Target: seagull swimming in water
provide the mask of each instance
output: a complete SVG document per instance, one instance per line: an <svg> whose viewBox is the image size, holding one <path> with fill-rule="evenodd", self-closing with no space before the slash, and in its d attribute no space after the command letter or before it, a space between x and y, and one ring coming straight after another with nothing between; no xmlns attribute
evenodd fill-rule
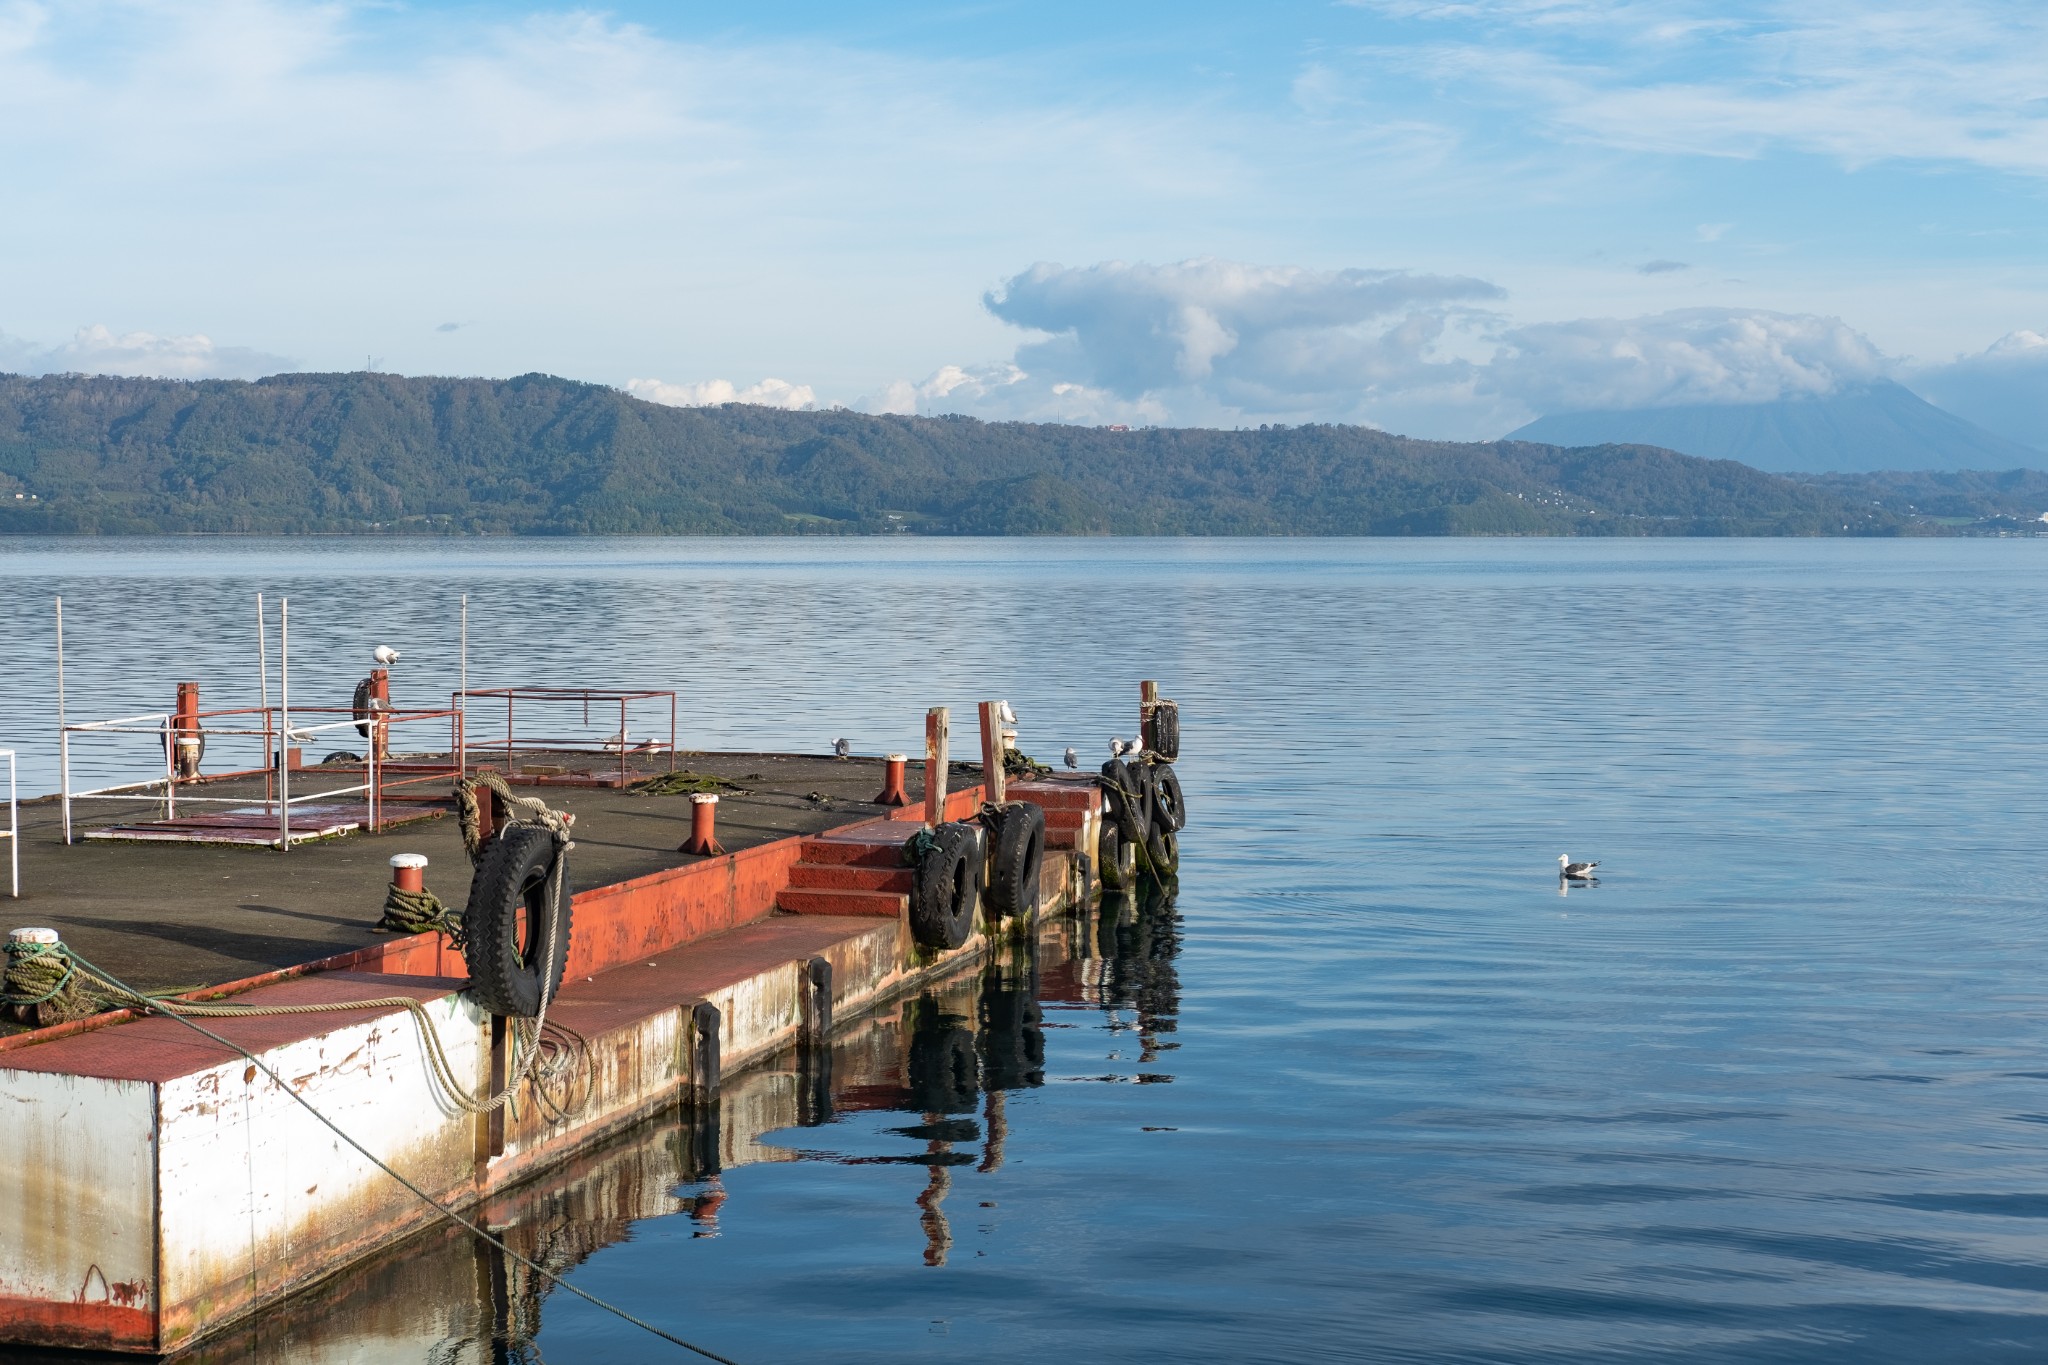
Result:
<svg viewBox="0 0 2048 1365"><path fill-rule="evenodd" d="M380 644L373 649L373 661L380 665L389 665L396 662L400 657L400 651L389 646Z"/></svg>
<svg viewBox="0 0 2048 1365"><path fill-rule="evenodd" d="M1580 862L1571 862L1567 855L1560 855L1558 860L1560 865L1560 875L1565 878L1580 880L1590 879L1599 865L1598 861Z"/></svg>
<svg viewBox="0 0 2048 1365"><path fill-rule="evenodd" d="M836 757L843 759L849 757L852 750L852 746L850 740L843 738L835 738L832 742L832 748Z"/></svg>
<svg viewBox="0 0 2048 1365"><path fill-rule="evenodd" d="M1069 746L1064 750L1064 762L1066 767L1072 769L1079 767L1079 755L1076 748Z"/></svg>

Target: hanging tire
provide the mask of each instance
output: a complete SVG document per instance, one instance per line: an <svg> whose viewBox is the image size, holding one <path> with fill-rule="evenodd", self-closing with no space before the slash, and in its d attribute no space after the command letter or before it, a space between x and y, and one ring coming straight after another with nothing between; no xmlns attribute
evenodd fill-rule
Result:
<svg viewBox="0 0 2048 1365"><path fill-rule="evenodd" d="M373 680L366 677L357 684L353 694L351 706L352 714L357 723L356 728L360 736L368 738L371 732L369 719L375 714Z"/></svg>
<svg viewBox="0 0 2048 1365"><path fill-rule="evenodd" d="M1177 876L1179 859L1177 834L1163 828L1155 828L1147 841L1146 850L1154 879L1162 883L1168 879Z"/></svg>
<svg viewBox="0 0 2048 1365"><path fill-rule="evenodd" d="M934 949L960 948L974 932L982 869L981 844L976 828L960 822L938 825L928 846L915 866L909 913L912 935L921 946Z"/></svg>
<svg viewBox="0 0 2048 1365"><path fill-rule="evenodd" d="M1014 802L998 807L992 819L992 850L986 900L987 914L991 922L1035 914L1039 903L1046 825L1045 811L1029 802Z"/></svg>
<svg viewBox="0 0 2048 1365"><path fill-rule="evenodd" d="M1105 819L1114 822L1124 843L1136 847L1145 839L1150 823L1150 811L1147 799L1147 785L1139 774L1141 770L1119 759L1112 759L1101 768Z"/></svg>
<svg viewBox="0 0 2048 1365"><path fill-rule="evenodd" d="M1129 887L1136 877L1136 846L1123 839L1116 821L1105 811L1100 823L1097 848L1096 871L1105 891L1116 891Z"/></svg>
<svg viewBox="0 0 2048 1365"><path fill-rule="evenodd" d="M1177 761L1179 755L1180 733L1178 704L1169 700L1161 700L1151 710L1150 749L1167 762Z"/></svg>
<svg viewBox="0 0 2048 1365"><path fill-rule="evenodd" d="M1177 833L1185 828L1186 820L1183 792L1172 764L1163 762L1152 766L1151 781L1155 825L1162 825L1171 832Z"/></svg>
<svg viewBox="0 0 2048 1365"><path fill-rule="evenodd" d="M503 828L484 852L476 870L463 917L471 995L481 1007L496 1015L532 1019L559 988L570 945L572 904L564 867L558 904L549 906L550 873L559 854L553 833L538 825L516 822Z"/></svg>

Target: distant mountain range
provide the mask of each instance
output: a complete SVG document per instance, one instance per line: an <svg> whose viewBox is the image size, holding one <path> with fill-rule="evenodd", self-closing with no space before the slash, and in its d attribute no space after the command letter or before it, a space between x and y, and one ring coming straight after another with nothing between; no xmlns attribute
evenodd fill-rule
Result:
<svg viewBox="0 0 2048 1365"><path fill-rule="evenodd" d="M281 375L254 382L0 376L0 532L497 533L1376 535L1898 534L1939 528L1879 490L1781 478L1735 462L1698 459L1636 444L1570 449L1524 441L1433 443L1354 426L1135 430L778 410L760 407L676 408L647 404L613 389L535 374L502 381L351 373Z"/></svg>
<svg viewBox="0 0 2048 1365"><path fill-rule="evenodd" d="M1927 402L1896 383L1884 381L1823 396L1748 405L1697 405L1625 411L1593 411L1545 416L1510 433L1509 438L1569 446L1644 442L1704 458L1737 460L1762 470L1791 473L2048 469L2048 453L2000 436Z"/></svg>

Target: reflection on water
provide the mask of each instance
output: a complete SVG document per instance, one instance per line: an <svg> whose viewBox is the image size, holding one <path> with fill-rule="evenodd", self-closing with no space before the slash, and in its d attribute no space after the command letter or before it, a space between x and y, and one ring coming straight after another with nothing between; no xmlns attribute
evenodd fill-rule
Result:
<svg viewBox="0 0 2048 1365"><path fill-rule="evenodd" d="M1045 923L1039 942L1006 942L995 957L854 1021L825 1048L792 1050L767 1067L728 1078L717 1101L670 1111L481 1206L479 1222L536 1264L564 1277L605 1249L634 1239L646 1224L687 1227L690 1239L718 1238L748 1217L732 1204L727 1182L732 1173L766 1161L917 1168L924 1179L907 1197L882 1254L940 1268L956 1248L954 1221L983 1211L975 1181L1002 1168L1011 1128L1009 1097L1045 1085L1046 1010L1092 1013L1117 1034L1136 1033L1146 1062L1156 1058L1179 1003L1173 961L1179 938L1172 901L1125 894ZM540 1340L556 1302L554 1284L466 1232L441 1226L418 1235L181 1357L179 1365L242 1365L259 1361L422 1361L435 1365L498 1365L545 1360ZM613 1323L613 1359L638 1359L672 1349ZM689 1334L686 1320L659 1312L659 1300L653 1314L663 1326ZM588 1307L564 1294L559 1302L583 1313Z"/></svg>

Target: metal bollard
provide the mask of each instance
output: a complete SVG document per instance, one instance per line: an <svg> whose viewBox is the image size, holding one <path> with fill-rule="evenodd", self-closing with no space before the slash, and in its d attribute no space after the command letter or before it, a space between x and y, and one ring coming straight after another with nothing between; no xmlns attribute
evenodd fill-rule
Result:
<svg viewBox="0 0 2048 1365"><path fill-rule="evenodd" d="M699 855L723 854L725 850L715 837L715 824L718 796L710 793L694 793L692 797L692 832L690 838L678 850Z"/></svg>
<svg viewBox="0 0 2048 1365"><path fill-rule="evenodd" d="M429 864L428 858L423 855L407 853L392 856L389 861L392 871L392 884L400 891L416 894L424 892L424 870Z"/></svg>
<svg viewBox="0 0 2048 1365"><path fill-rule="evenodd" d="M874 800L876 804L895 807L908 806L910 802L905 785L907 754L893 753L885 757L885 786Z"/></svg>

